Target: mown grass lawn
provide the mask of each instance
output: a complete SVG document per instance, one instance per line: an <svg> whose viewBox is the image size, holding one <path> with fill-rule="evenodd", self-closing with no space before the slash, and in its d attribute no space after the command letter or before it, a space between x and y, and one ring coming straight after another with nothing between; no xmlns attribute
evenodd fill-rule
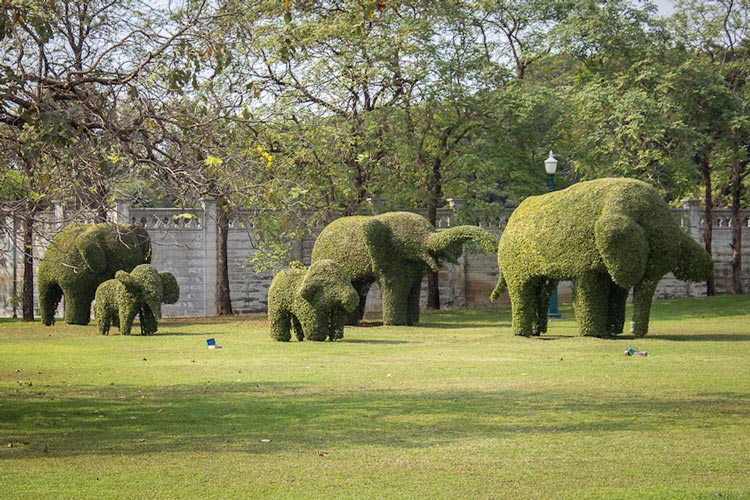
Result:
<svg viewBox="0 0 750 500"><path fill-rule="evenodd" d="M343 341L332 343L280 343L270 340L264 318L163 320L155 337L98 336L95 326L79 327L0 320L0 498L206 498L466 499L545 498L750 498L750 296L676 300L656 303L648 338L607 340L577 337L571 310L563 307L564 319L551 323L549 335L535 340L511 336L509 310L425 313L420 327L348 327ZM630 346L649 352L648 357L628 357L622 353ZM207 350L205 339L213 336L222 349Z"/></svg>

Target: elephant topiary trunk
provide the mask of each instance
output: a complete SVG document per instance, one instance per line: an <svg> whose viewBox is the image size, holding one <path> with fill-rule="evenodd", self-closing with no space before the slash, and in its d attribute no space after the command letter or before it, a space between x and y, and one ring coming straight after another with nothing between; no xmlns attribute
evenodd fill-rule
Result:
<svg viewBox="0 0 750 500"><path fill-rule="evenodd" d="M41 261L37 275L39 300L43 325L54 325L54 315L63 294L66 298L64 316L66 323L84 325L89 323L91 306L97 287L106 280L113 278L118 270L130 271L140 264L149 263L151 258L151 246L148 232L141 226L106 223L93 225L87 224L73 224L66 227L52 239Z"/></svg>
<svg viewBox="0 0 750 500"><path fill-rule="evenodd" d="M347 322L354 325L361 320L364 314L367 293L372 283L377 282L382 291L383 323L389 325L413 325L418 323L420 314L419 303L422 279L427 271L436 271L444 261L455 262L461 254L465 243L473 242L479 244L485 251L496 252L497 240L490 233L474 226L460 226L438 231L423 217L417 214L405 212L390 212L376 216L355 216L338 219L327 225L316 240L312 254L312 261L332 259L341 265L359 296L359 305Z"/></svg>
<svg viewBox="0 0 750 500"><path fill-rule="evenodd" d="M712 260L704 249L680 228L657 190L644 182L631 179L601 179L580 183L563 190L526 199L513 213L501 238L498 249L499 281L490 299L495 299L507 285L512 307L512 328L515 334L528 336L542 334L547 330L546 311L552 283L570 278L574 283L573 305L582 335L602 337L622 333L625 319L625 304L630 288L634 293L633 333L640 337L647 333L652 298L658 283L663 276L672 271L678 279L693 281L708 279L712 271Z"/></svg>

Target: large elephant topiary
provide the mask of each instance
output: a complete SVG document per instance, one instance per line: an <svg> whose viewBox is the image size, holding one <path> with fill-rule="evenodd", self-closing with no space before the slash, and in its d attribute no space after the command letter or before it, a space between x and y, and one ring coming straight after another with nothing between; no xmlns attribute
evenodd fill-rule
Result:
<svg viewBox="0 0 750 500"><path fill-rule="evenodd" d="M497 249L497 239L485 230L474 226L458 226L438 231L423 217L417 214L405 212L390 212L375 216L354 216L338 219L326 226L317 239L312 252L312 262L323 259L332 259L342 266L360 297L359 306L348 322L355 323L363 318L367 293L372 283L378 282L382 293L383 323L390 325L413 325L419 322L419 300L423 276L428 271L437 271L442 261L455 262L462 252L465 242L476 242L489 253Z"/></svg>
<svg viewBox="0 0 750 500"><path fill-rule="evenodd" d="M54 314L63 295L65 296L65 307L64 316L66 323L85 325L89 323L91 306L97 287L103 282L114 277L118 270L130 271L139 264L149 263L151 258L151 246L148 232L141 226L109 223L94 224L73 224L66 227L55 236L50 243L40 264L37 276L39 300L43 325L54 325Z"/></svg>
<svg viewBox="0 0 750 500"><path fill-rule="evenodd" d="M122 335L130 335L135 316L140 314L140 325L142 335L151 335L157 331L158 321L161 317L161 304L175 304L179 298L179 287L173 274L168 272L158 272L155 267L149 264L142 264L137 266L129 273L125 271L117 271L115 278L100 284L96 291L95 298L95 315L99 332L104 335L108 334L111 325L118 326Z"/></svg>
<svg viewBox="0 0 750 500"><path fill-rule="evenodd" d="M712 261L707 252L677 225L669 208L655 188L643 182L631 179L611 178L579 183L560 191L528 198L519 205L510 218L498 246L499 282L491 298L495 300L506 284L512 305L512 329L515 334L529 336L544 333L547 327L547 308L552 285L559 280L571 279L574 284L573 306L582 335L603 337L622 332L625 319L625 304L630 288L634 289L633 333L640 337L647 333L652 298L658 283L663 276L672 271L679 280L698 281L707 279L712 271Z"/></svg>
<svg viewBox="0 0 750 500"><path fill-rule="evenodd" d="M292 327L298 340L335 340L343 338L345 320L348 314L356 308L359 299L357 293L351 285L342 268L333 260L320 260L310 265L309 269L297 267L281 271L274 278L268 292L268 313L271 336L278 341L290 341Z"/></svg>

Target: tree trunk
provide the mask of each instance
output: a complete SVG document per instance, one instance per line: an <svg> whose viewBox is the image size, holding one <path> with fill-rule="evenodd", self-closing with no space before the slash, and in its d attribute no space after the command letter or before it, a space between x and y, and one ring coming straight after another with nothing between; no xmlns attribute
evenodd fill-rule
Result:
<svg viewBox="0 0 750 500"><path fill-rule="evenodd" d="M428 290L427 305L428 309L436 310L440 310L439 280L437 271L429 271L427 275L428 279ZM428 206L427 217L430 223L434 226L436 226L437 212L437 204L434 199L430 198Z"/></svg>
<svg viewBox="0 0 750 500"><path fill-rule="evenodd" d="M700 161L700 169L703 175L703 179L705 188L704 194L705 216L705 224L703 232L705 248L709 255L712 255L713 219L713 208L711 171L707 153ZM715 287L715 278L713 272L706 282L708 296L714 296L716 292Z"/></svg>
<svg viewBox="0 0 750 500"><path fill-rule="evenodd" d="M229 208L225 199L220 197L217 201L217 213L218 241L217 245L218 259L217 294L216 298L218 315L233 315L231 299L228 266L228 243L229 221Z"/></svg>
<svg viewBox="0 0 750 500"><path fill-rule="evenodd" d="M732 250L732 255L731 264L732 270L731 291L732 295L743 294L743 289L741 276L742 264L742 257L741 253L742 247L742 224L740 218L740 208L742 188L742 177L739 164L734 166L732 173L732 204L731 209L732 231L732 241L730 246Z"/></svg>
<svg viewBox="0 0 750 500"><path fill-rule="evenodd" d="M30 203L23 219L23 294L22 299L23 321L34 321L34 268L33 245L33 234L34 218L36 211L35 207Z"/></svg>

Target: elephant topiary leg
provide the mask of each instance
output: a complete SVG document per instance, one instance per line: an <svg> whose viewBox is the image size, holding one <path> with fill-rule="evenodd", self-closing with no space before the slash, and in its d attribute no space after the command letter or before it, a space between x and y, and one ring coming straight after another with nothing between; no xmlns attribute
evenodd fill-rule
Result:
<svg viewBox="0 0 750 500"><path fill-rule="evenodd" d="M103 335L108 335L112 323L111 318L108 314L97 312L96 316L98 331Z"/></svg>
<svg viewBox="0 0 750 500"><path fill-rule="evenodd" d="M345 311L338 309L331 312L329 319L328 331L329 331L328 339L332 341L342 339L344 335L345 319L347 315Z"/></svg>
<svg viewBox="0 0 750 500"><path fill-rule="evenodd" d="M422 276L414 281L409 292L407 302L407 318L406 325L418 325L420 318L420 301L422 286Z"/></svg>
<svg viewBox="0 0 750 500"><path fill-rule="evenodd" d="M412 283L403 278L399 279L386 278L379 281L381 287L382 297L383 323L386 325L408 325L408 313L407 315L408 302Z"/></svg>
<svg viewBox="0 0 750 500"><path fill-rule="evenodd" d="M556 282L543 278L536 283L536 287L535 298L536 296L533 326L532 330L535 337L547 332L549 304L551 294L556 284Z"/></svg>
<svg viewBox="0 0 750 500"><path fill-rule="evenodd" d="M295 333L295 337L296 337L298 341L304 341L305 339L304 332L302 326L300 322L295 315L291 315L291 321L292 327ZM291 337L290 333L288 336Z"/></svg>
<svg viewBox="0 0 750 500"><path fill-rule="evenodd" d="M612 283L610 288L607 324L609 334L614 335L622 333L624 329L626 304L627 298L629 293L629 289L624 288Z"/></svg>
<svg viewBox="0 0 750 500"><path fill-rule="evenodd" d="M278 311L269 311L270 330L272 338L279 341L291 341L291 314L287 313L282 313Z"/></svg>
<svg viewBox="0 0 750 500"><path fill-rule="evenodd" d="M40 283L39 288L39 301L42 323L46 326L52 326L55 322L55 312L63 295L62 290L56 283Z"/></svg>
<svg viewBox="0 0 750 500"><path fill-rule="evenodd" d="M608 336L608 320L610 281L609 276L601 273L591 272L578 277L575 282L575 286L573 298L573 304L581 335L586 336L604 337Z"/></svg>
<svg viewBox="0 0 750 500"><path fill-rule="evenodd" d="M636 286L634 290L633 311L633 329L632 333L637 337L644 337L648 332L651 305L658 282L645 282Z"/></svg>
<svg viewBox="0 0 750 500"><path fill-rule="evenodd" d="M130 335L135 317L138 313L138 309L132 306L128 306L121 304L120 307L119 322L120 320L120 335Z"/></svg>
<svg viewBox="0 0 750 500"><path fill-rule="evenodd" d="M314 313L292 318L294 322L297 318L300 322L295 324L295 328L298 340L302 340L321 341L325 341L328 336L329 315L324 311L315 311ZM297 324L301 326L300 331L297 331ZM301 332L304 332L304 337L301 338Z"/></svg>
<svg viewBox="0 0 750 500"><path fill-rule="evenodd" d="M63 290L65 297L65 310L64 315L66 323L78 325L88 325L90 321L90 312L91 304L94 298L93 294L84 294L80 292Z"/></svg>
<svg viewBox="0 0 750 500"><path fill-rule="evenodd" d="M525 336L533 336L534 332L533 328L534 320L536 317L536 303L537 299L536 294L537 289L535 280L530 280L522 283L508 282L507 285L512 311L512 330L514 335Z"/></svg>
<svg viewBox="0 0 750 500"><path fill-rule="evenodd" d="M142 335L151 335L157 332L158 326L158 322L155 316L151 310L146 304L138 312L140 324L141 332Z"/></svg>
<svg viewBox="0 0 750 500"><path fill-rule="evenodd" d="M358 294L360 299L357 308L351 313L347 315L346 324L351 325L357 325L363 318L365 313L367 296L372 282L368 281L366 282L352 282L352 285Z"/></svg>

